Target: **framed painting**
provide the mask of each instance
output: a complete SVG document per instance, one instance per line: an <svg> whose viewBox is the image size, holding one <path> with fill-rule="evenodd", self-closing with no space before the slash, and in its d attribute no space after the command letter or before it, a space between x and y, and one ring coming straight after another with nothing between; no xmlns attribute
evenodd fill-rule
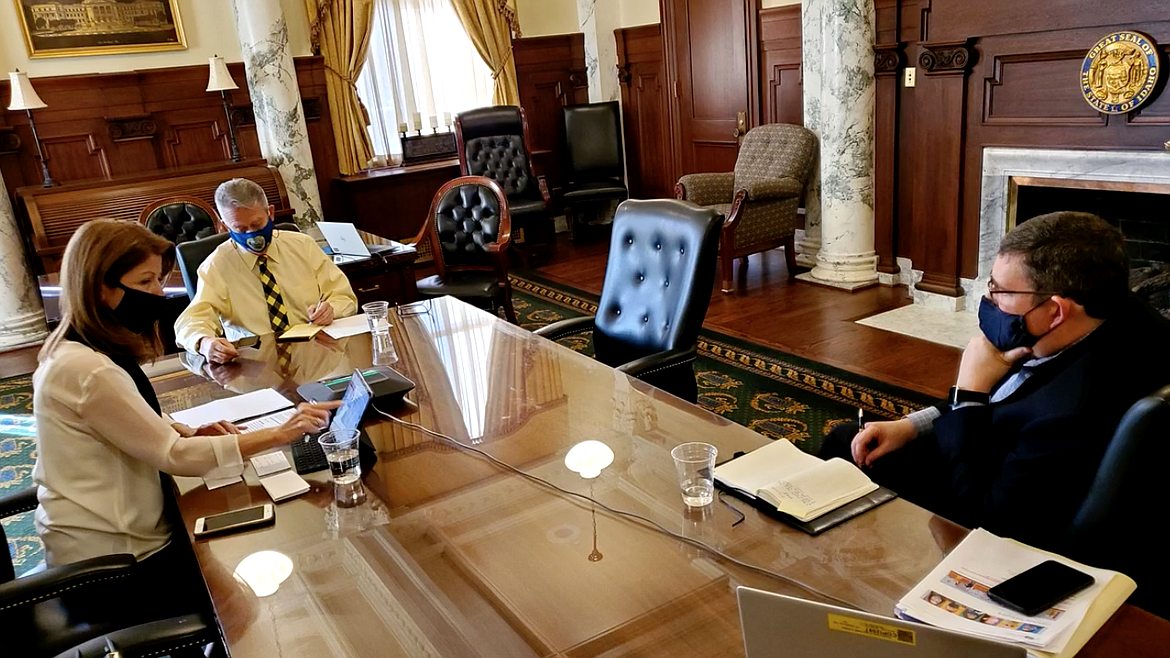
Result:
<svg viewBox="0 0 1170 658"><path fill-rule="evenodd" d="M181 23L177 0L15 0L26 45L30 58L38 58L117 54L182 50L187 47Z"/></svg>

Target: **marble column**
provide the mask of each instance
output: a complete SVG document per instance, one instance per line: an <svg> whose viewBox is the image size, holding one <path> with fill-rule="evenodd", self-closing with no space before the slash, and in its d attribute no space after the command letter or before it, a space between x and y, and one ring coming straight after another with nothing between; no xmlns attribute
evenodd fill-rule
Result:
<svg viewBox="0 0 1170 658"><path fill-rule="evenodd" d="M0 173L0 280L4 286L0 293L0 351L37 343L45 339L48 333L45 316L34 278L28 264L15 215L5 188L2 173Z"/></svg>
<svg viewBox="0 0 1170 658"><path fill-rule="evenodd" d="M577 7L579 27L584 36L585 58L589 87L589 98L591 102L620 100L620 85L618 76L616 38L614 32L620 25L620 11L619 0L577 0Z"/></svg>
<svg viewBox="0 0 1170 658"><path fill-rule="evenodd" d="M822 58L822 6L825 0L804 0L802 4L802 67L803 125L820 138L821 130ZM802 267L812 268L817 265L816 256L821 246L821 178L818 147L816 159L811 166L805 197L805 224L803 236L799 243L799 251L795 261Z"/></svg>
<svg viewBox="0 0 1170 658"><path fill-rule="evenodd" d="M821 28L819 116L816 129L820 144L820 247L813 270L799 278L853 290L876 282L878 258L874 249L874 126L875 90L874 63L875 19L874 0L817 0L806 11L818 9Z"/></svg>
<svg viewBox="0 0 1170 658"><path fill-rule="evenodd" d="M322 208L291 50L289 46L287 25L279 0L233 0L236 27L245 65L248 87L252 102L261 151L270 164L278 169L286 185L298 224L306 229L323 218Z"/></svg>

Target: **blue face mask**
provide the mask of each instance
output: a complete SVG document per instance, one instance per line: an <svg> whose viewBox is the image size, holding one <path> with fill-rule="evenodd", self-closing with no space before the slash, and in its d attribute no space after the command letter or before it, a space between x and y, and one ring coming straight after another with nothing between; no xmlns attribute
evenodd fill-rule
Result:
<svg viewBox="0 0 1170 658"><path fill-rule="evenodd" d="M1047 300L1035 306L1023 315L1011 314L1001 310L987 297L982 297L978 312L979 326L982 332L995 348L1002 352L1006 352L1019 347L1033 347L1042 336L1035 336L1029 333L1025 319L1027 314L1044 304Z"/></svg>
<svg viewBox="0 0 1170 658"><path fill-rule="evenodd" d="M258 230L249 232L239 232L229 231L231 238L242 247L255 254L263 254L271 243L274 229L274 224L271 218L269 218L267 224L262 228Z"/></svg>

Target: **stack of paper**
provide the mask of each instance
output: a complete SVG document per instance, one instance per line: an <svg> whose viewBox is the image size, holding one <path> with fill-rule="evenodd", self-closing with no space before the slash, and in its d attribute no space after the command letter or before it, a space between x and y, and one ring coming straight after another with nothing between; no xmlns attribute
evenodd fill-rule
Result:
<svg viewBox="0 0 1170 658"><path fill-rule="evenodd" d="M757 497L773 505L780 511L805 523L879 488L854 465L841 459L822 460L801 450L787 440L778 440L716 468L715 479L752 497Z"/></svg>
<svg viewBox="0 0 1170 658"><path fill-rule="evenodd" d="M369 322L365 313L360 314L336 320L324 329L325 333L335 339L339 339L354 335L370 332Z"/></svg>
<svg viewBox="0 0 1170 658"><path fill-rule="evenodd" d="M1137 588L1133 580L1120 573L1090 567L977 529L969 534L933 571L897 604L895 612L900 618L914 620L953 630L1016 644L1039 656L1073 656ZM1029 617L992 602L987 593L991 587L1048 559L1053 559L1093 576L1096 584L1035 617Z"/></svg>
<svg viewBox="0 0 1170 658"><path fill-rule="evenodd" d="M310 490L309 484L293 470L282 450L254 456L250 460L261 484L269 494L273 501L277 502L306 493Z"/></svg>
<svg viewBox="0 0 1170 658"><path fill-rule="evenodd" d="M291 407L293 403L273 389L269 388L215 401L170 414L174 421L196 428L209 423L221 421L236 422L246 418L251 418Z"/></svg>

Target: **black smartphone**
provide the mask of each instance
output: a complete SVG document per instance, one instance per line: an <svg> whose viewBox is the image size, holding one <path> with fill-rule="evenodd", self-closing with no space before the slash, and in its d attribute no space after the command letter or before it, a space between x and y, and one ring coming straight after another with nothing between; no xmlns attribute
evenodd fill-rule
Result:
<svg viewBox="0 0 1170 658"><path fill-rule="evenodd" d="M1095 581L1092 576L1056 561L1047 560L989 589L988 594L992 601L1029 616L1035 616L1075 594L1091 586Z"/></svg>

